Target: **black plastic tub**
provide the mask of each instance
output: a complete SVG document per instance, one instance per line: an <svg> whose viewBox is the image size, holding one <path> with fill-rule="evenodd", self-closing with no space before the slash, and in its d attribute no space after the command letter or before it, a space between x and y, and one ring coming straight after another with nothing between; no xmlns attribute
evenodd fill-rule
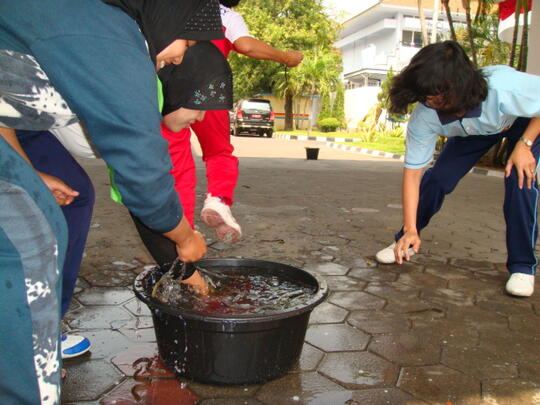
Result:
<svg viewBox="0 0 540 405"><path fill-rule="evenodd" d="M320 148L306 147L306 159L309 160L316 160L318 159L319 149Z"/></svg>
<svg viewBox="0 0 540 405"><path fill-rule="evenodd" d="M148 270L138 275L134 283L135 295L148 306L152 314L160 357L166 365L183 377L205 383L220 384L247 384L265 381L281 376L291 369L298 360L300 356L311 311L326 298L328 291L326 282L320 277L293 266L267 261L248 259L205 259L197 264L209 271L215 270L224 271L235 268L250 268L267 271L271 275L301 282L317 288L315 294L304 306L288 308L283 312L264 315L230 315L206 316L191 310L180 310L172 308L152 298L151 293L153 286L164 273L158 268Z"/></svg>

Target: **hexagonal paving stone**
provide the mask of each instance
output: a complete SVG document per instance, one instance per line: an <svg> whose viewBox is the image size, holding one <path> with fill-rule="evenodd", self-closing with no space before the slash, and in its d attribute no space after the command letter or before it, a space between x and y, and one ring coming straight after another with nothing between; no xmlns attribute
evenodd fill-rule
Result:
<svg viewBox="0 0 540 405"><path fill-rule="evenodd" d="M448 281L440 277L432 275L433 274L414 272L410 272L412 273L402 274L398 277L397 281L401 283L409 285L413 287L421 286L423 290L434 288L436 289L443 288L447 286Z"/></svg>
<svg viewBox="0 0 540 405"><path fill-rule="evenodd" d="M458 323L460 322L463 324L478 330L482 330L487 329L491 331L498 329L502 329L506 330L508 327L508 320L506 317L495 312L490 311L489 308L483 309L476 305L465 309L458 307L449 307L446 312L448 320Z"/></svg>
<svg viewBox="0 0 540 405"><path fill-rule="evenodd" d="M339 324L327 324L325 325L313 325L308 328L306 335L306 341L315 346L327 352L358 350L364 350L368 343L370 338L367 334L357 329L347 325Z"/></svg>
<svg viewBox="0 0 540 405"><path fill-rule="evenodd" d="M416 297L407 299L389 301L387 305L384 308L384 310L391 313L402 314L418 314L428 312L440 312L444 311L438 306L433 303L424 300Z"/></svg>
<svg viewBox="0 0 540 405"><path fill-rule="evenodd" d="M229 398L225 399L207 399L202 401L197 405L264 405L259 401L255 399L251 398Z"/></svg>
<svg viewBox="0 0 540 405"><path fill-rule="evenodd" d="M135 298L131 300L126 304L124 304L124 308L125 308L134 315L137 316L151 316L151 312L147 305L141 302L138 298Z"/></svg>
<svg viewBox="0 0 540 405"><path fill-rule="evenodd" d="M462 259L454 258L450 259L450 263L454 266L459 267L470 270L476 271L493 270L494 268L494 264L486 261L482 261L467 259Z"/></svg>
<svg viewBox="0 0 540 405"><path fill-rule="evenodd" d="M442 365L434 366L412 367L403 368L398 382L397 386L405 391L434 405L444 405L450 403L454 404L481 405L480 390L480 382L470 377Z"/></svg>
<svg viewBox="0 0 540 405"><path fill-rule="evenodd" d="M324 355L324 353L318 349L310 345L311 344L304 343L300 357L298 363L292 368L291 372L310 371L314 371L322 359Z"/></svg>
<svg viewBox="0 0 540 405"><path fill-rule="evenodd" d="M113 364L117 366L124 374L130 377L136 376L139 377L167 377L171 378L175 377L175 373L165 367L159 358L157 345L153 344L141 344L137 345L133 345L119 354L111 360Z"/></svg>
<svg viewBox="0 0 540 405"><path fill-rule="evenodd" d="M128 329L119 329L120 334L121 333L133 342L142 343L152 343L157 341L154 328L150 328Z"/></svg>
<svg viewBox="0 0 540 405"><path fill-rule="evenodd" d="M477 306L482 309L494 312L506 316L532 314L534 311L530 301L508 296L501 293L500 295L479 299Z"/></svg>
<svg viewBox="0 0 540 405"><path fill-rule="evenodd" d="M422 264L431 266L436 265L436 266L440 265L444 265L448 262L446 257L439 256L435 254L430 254L419 252L422 254L417 254L413 256L412 255L411 262L417 264Z"/></svg>
<svg viewBox="0 0 540 405"><path fill-rule="evenodd" d="M134 297L134 292L126 288L115 288L96 287L92 288L88 288L77 296L78 301L87 306L98 305L117 305L127 301Z"/></svg>
<svg viewBox="0 0 540 405"><path fill-rule="evenodd" d="M464 293L460 291L454 290L447 288L435 288L433 289L425 289L421 294L421 298L424 300L434 304L443 308L446 308L451 306L468 307L475 305L474 295L469 295Z"/></svg>
<svg viewBox="0 0 540 405"><path fill-rule="evenodd" d="M447 280L452 280L471 279L475 276L471 271L451 266L444 264L437 264L428 263L426 266L425 273Z"/></svg>
<svg viewBox="0 0 540 405"><path fill-rule="evenodd" d="M412 324L405 317L380 310L376 311L352 311L347 320L347 323L370 334L376 334L389 333L409 330Z"/></svg>
<svg viewBox="0 0 540 405"><path fill-rule="evenodd" d="M96 400L103 394L119 383L123 377L110 363L104 360L96 360L94 361L86 361L70 366L65 365L68 373L62 389L62 399L63 403L67 403L77 401L83 401Z"/></svg>
<svg viewBox="0 0 540 405"><path fill-rule="evenodd" d="M418 297L420 293L420 289L404 284L391 282L382 284L377 282L371 283L363 290L366 292L384 299L391 301L398 301L409 300L414 299Z"/></svg>
<svg viewBox="0 0 540 405"><path fill-rule="evenodd" d="M337 293L332 293L328 299L328 301L341 307L345 308L349 310L370 310L382 309L385 304L385 300L363 292L335 292Z"/></svg>
<svg viewBox="0 0 540 405"><path fill-rule="evenodd" d="M144 379L138 380L128 379L119 386L105 396L101 401L101 405L113 405L118 404L127 405L150 404L167 404L196 405L199 399L193 392L178 381L174 379L154 379L156 380Z"/></svg>
<svg viewBox="0 0 540 405"><path fill-rule="evenodd" d="M232 398L240 402L240 400L246 400L250 397L253 397L260 387L260 385L237 385L223 386L204 384L191 381L187 383L188 388L202 398Z"/></svg>
<svg viewBox="0 0 540 405"><path fill-rule="evenodd" d="M430 336L430 340L433 342L437 342L443 346L441 347L448 347L452 346L457 347L473 347L478 345L479 339L479 333L477 329L473 328L468 325L458 321L453 321L442 318L444 319L428 320L414 320L412 331L418 336Z"/></svg>
<svg viewBox="0 0 540 405"><path fill-rule="evenodd" d="M464 293L464 294L477 296L488 297L495 295L499 295L501 293L503 286L498 282L474 279L463 279L459 280L450 280L448 284L448 288L454 290L460 291Z"/></svg>
<svg viewBox="0 0 540 405"><path fill-rule="evenodd" d="M372 282L376 281L383 282L390 282L395 281L398 277L398 272L390 270L380 266L376 268L356 268L349 271L348 276L357 278L367 282Z"/></svg>
<svg viewBox="0 0 540 405"><path fill-rule="evenodd" d="M513 360L508 357L503 348L497 351L489 350L482 347L472 347L464 346L458 347L444 347L442 357L442 363L465 374L478 378L480 380L502 378L515 378L518 374L517 365Z"/></svg>
<svg viewBox="0 0 540 405"><path fill-rule="evenodd" d="M112 322L120 320L128 320L132 318L130 314L127 311L120 307L104 306L98 307L82 307L67 314L65 319L71 328L76 329L105 329L110 328Z"/></svg>
<svg viewBox="0 0 540 405"><path fill-rule="evenodd" d="M363 290L367 283L358 279L346 276L325 276L325 281L326 279L330 291L351 291L355 290L358 291Z"/></svg>
<svg viewBox="0 0 540 405"><path fill-rule="evenodd" d="M348 311L344 309L332 304L327 302L323 302L314 309L310 315L309 324L326 323L339 323L344 321L347 316Z"/></svg>
<svg viewBox="0 0 540 405"><path fill-rule="evenodd" d="M318 274L325 275L339 275L343 276L348 272L349 268L339 264L335 263L321 263L317 264L308 264L303 268L308 271L312 271Z"/></svg>
<svg viewBox="0 0 540 405"><path fill-rule="evenodd" d="M351 353L328 353L319 367L319 372L340 383L349 388L355 388L381 386L394 386L398 375L398 368L388 361L374 354L367 352L355 352Z"/></svg>
<svg viewBox="0 0 540 405"><path fill-rule="evenodd" d="M523 405L528 404L535 405L540 403L540 384L525 380L516 379L514 380L494 380L483 382L482 386L483 392L483 396L487 403L510 405Z"/></svg>
<svg viewBox="0 0 540 405"><path fill-rule="evenodd" d="M92 345L90 350L91 358L93 359L110 359L133 345L133 343L123 335L117 331L108 329L106 330L99 330L83 331L81 334L88 338Z"/></svg>
<svg viewBox="0 0 540 405"><path fill-rule="evenodd" d="M284 377L269 382L263 385L257 393L255 398L267 405L296 405L308 402L316 396L328 391L341 390L340 386L317 373L308 373L290 374Z"/></svg>
<svg viewBox="0 0 540 405"><path fill-rule="evenodd" d="M311 405L423 405L428 403L416 399L410 395L398 389L392 388L382 388L378 389L370 389L358 391L331 391L319 395L304 404Z"/></svg>
<svg viewBox="0 0 540 405"><path fill-rule="evenodd" d="M81 275L91 285L95 287L124 287L131 286L135 277L135 273L129 269L123 269L108 263L107 265L101 266L97 269L93 268L92 270L87 272L81 270Z"/></svg>
<svg viewBox="0 0 540 405"><path fill-rule="evenodd" d="M437 338L433 340L432 335L426 334L422 334L413 331L380 336L375 336L369 344L368 350L377 354L384 358L403 366L406 365L422 365L439 363L440 358L441 346Z"/></svg>

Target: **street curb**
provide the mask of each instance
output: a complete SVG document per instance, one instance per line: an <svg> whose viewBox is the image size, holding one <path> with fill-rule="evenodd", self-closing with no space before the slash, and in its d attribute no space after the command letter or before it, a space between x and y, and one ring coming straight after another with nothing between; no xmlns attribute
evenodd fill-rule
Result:
<svg viewBox="0 0 540 405"><path fill-rule="evenodd" d="M334 149L338 149L350 152L359 153L374 156L388 158L404 162L404 155L363 148L341 144L335 142L354 142L358 140L354 138L330 137L299 135L292 135L280 133L275 133L275 138L285 140L312 141L325 142L325 145ZM474 167L468 172L471 173L493 177L504 178L504 171L495 170L476 167Z"/></svg>

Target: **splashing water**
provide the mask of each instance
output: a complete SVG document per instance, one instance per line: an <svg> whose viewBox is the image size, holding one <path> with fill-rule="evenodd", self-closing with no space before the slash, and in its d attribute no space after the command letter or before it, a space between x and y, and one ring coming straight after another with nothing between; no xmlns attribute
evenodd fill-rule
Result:
<svg viewBox="0 0 540 405"><path fill-rule="evenodd" d="M317 288L297 281L291 281L286 278L286 274L278 276L274 274L270 275L260 269L237 267L239 268L211 272L204 269L198 268L209 284L211 292L207 297L201 297L191 291L189 286L182 284L165 274L155 285L152 292L152 296L163 303L180 310L194 310L205 315L239 315L254 314L261 315L281 312L286 309L304 305L315 293Z"/></svg>

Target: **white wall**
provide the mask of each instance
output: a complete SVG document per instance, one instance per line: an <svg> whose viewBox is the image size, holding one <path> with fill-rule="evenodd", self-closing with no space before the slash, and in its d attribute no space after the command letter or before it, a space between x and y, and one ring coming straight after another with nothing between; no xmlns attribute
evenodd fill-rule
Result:
<svg viewBox="0 0 540 405"><path fill-rule="evenodd" d="M528 51L527 72L536 74L540 76L540 47L535 43L540 37L540 0L533 0L532 4L531 27L529 31L529 44Z"/></svg>
<svg viewBox="0 0 540 405"><path fill-rule="evenodd" d="M345 91L345 117L348 129L355 130L359 122L363 119L371 107L377 103L377 95L381 89L380 87L359 87L361 88L350 89Z"/></svg>

